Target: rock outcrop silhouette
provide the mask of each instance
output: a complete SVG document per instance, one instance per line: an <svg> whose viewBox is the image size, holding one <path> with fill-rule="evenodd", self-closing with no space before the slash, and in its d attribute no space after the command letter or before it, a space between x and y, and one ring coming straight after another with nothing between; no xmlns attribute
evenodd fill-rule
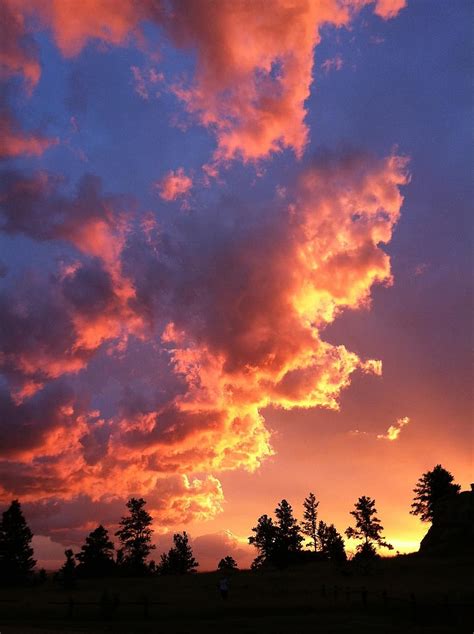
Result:
<svg viewBox="0 0 474 634"><path fill-rule="evenodd" d="M457 495L444 498L437 503L432 525L420 544L420 553L430 555L448 555L463 554L469 552L474 552L474 484L471 484L471 490L461 492Z"/></svg>

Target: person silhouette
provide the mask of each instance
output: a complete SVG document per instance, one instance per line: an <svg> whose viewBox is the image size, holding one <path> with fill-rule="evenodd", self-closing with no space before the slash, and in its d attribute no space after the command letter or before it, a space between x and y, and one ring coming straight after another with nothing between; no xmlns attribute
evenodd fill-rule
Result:
<svg viewBox="0 0 474 634"><path fill-rule="evenodd" d="M220 579L219 584L219 589L222 599L226 600L228 598L229 588L229 582L227 577L224 577Z"/></svg>

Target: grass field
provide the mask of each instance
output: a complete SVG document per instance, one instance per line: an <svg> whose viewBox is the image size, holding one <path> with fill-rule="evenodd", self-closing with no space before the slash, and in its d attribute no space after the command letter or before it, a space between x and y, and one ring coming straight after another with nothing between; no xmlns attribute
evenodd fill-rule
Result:
<svg viewBox="0 0 474 634"><path fill-rule="evenodd" d="M204 573L182 577L158 577L142 579L118 578L102 580L83 580L72 590L61 589L51 581L33 588L1 589L0 594L0 634L31 634L88 632L185 634L192 633L260 633L264 632L297 634L305 632L436 633L473 631L472 608L474 601L472 582L472 559L440 560L403 556L382 560L373 574L365 575L358 572L337 570L322 562L283 571L256 572L242 571L231 576L229 598L225 601L218 595L218 573Z"/></svg>

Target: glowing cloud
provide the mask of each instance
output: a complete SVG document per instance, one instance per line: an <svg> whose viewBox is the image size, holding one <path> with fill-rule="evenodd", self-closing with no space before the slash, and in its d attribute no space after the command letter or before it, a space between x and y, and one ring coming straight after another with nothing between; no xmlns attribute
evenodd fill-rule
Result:
<svg viewBox="0 0 474 634"><path fill-rule="evenodd" d="M6 380L0 398L0 497L22 496L35 530L49 531L66 541L83 534L92 522L118 516L127 496L144 494L161 527L215 516L222 509L223 493L217 474L236 469L256 470L273 451L264 408L338 408L341 391L349 386L354 371L381 373L381 363L325 341L324 330L343 311L368 307L374 284L391 284L390 258L382 247L390 241L403 201L399 188L408 182L405 158L393 155L381 160L354 154L347 156L328 156L307 163L295 181L281 186L275 201L262 205L225 200L218 205L158 220L153 214L137 219L132 200L103 193L97 176L84 176L74 194L65 194L62 178L49 173L4 172L0 195L1 231L40 243L53 242L64 254L56 271L26 273L20 284L9 283L1 290L0 367ZM90 41L98 40L115 46L141 41L140 25L147 20L156 23L177 48L196 52L196 71L189 81L174 84L173 90L189 111L216 136L217 147L206 170L209 176L230 160L256 161L289 147L301 158L308 139L305 103L311 89L314 51L322 25L347 26L366 0L276 0L272 3L244 0L218 3L208 0L189 3L122 0L77 0L73 6L60 0L37 2L9 0L5 4L13 35L1 48L3 75L23 74L32 87L40 78L35 54L22 48L29 29L44 27L50 31L63 56L77 56ZM159 196L167 202L187 197L194 180L180 168L165 175L158 185ZM8 133L5 154L40 154L51 141ZM377 2L374 9L382 18L393 17L403 2ZM138 91L146 98L148 85L138 67L133 68ZM111 394L106 408L99 405L101 388ZM155 71L147 77L152 84L160 80Z"/></svg>
<svg viewBox="0 0 474 634"><path fill-rule="evenodd" d="M395 424L390 426L385 434L376 435L378 439L393 441L397 440L400 434L402 429L410 422L410 418L406 416L397 420Z"/></svg>
<svg viewBox="0 0 474 634"><path fill-rule="evenodd" d="M23 424L36 426L30 447L2 441L0 468L3 496L20 495L26 501L62 499L73 501L85 490L92 500L124 499L132 493L146 495L163 524L214 516L222 506L222 489L214 474L235 469L255 470L272 451L263 413L268 405L287 409L321 407L337 409L340 391L349 385L353 371L380 372L380 363L362 359L342 346L325 343L321 334L343 309L367 306L373 284L391 282L389 258L379 245L389 241L403 200L398 187L407 182L406 159L391 156L381 161L355 155L337 159L328 157L307 167L276 209L228 209L226 215L179 216L162 242L155 243L153 231L162 236L163 228L147 225L146 232L132 234L124 247L124 235L110 224L109 205L96 204L83 207L81 196L93 201L98 190L84 188L60 224L55 224L51 206L21 205L28 218L12 214L14 207L6 205L6 230L20 229L40 239L68 236L92 261L66 271L51 290L57 303L46 300L42 320L37 303L27 322L13 315L2 364L14 383L21 375L36 383L37 394L23 393L20 405L6 401L19 438ZM163 359L157 383L164 383L167 372L173 380L160 400L137 400L125 391L122 404L111 418L85 408L73 391L65 400L50 400L51 414L43 418L48 382L75 368L84 371L105 342L119 346L121 357L130 355L128 337L138 330L145 346L138 358L130 357L128 363L136 375L146 351ZM120 248L95 248L96 242L76 238L74 218L89 222L104 221ZM56 330L49 340L34 323L49 324L54 305ZM49 211L50 226L35 219L34 210ZM25 344L23 332L41 338L41 346ZM117 284L125 278L131 293L120 296ZM215 241L209 245L206 231L212 218ZM74 327L57 329L67 319ZM13 434L11 425L2 433ZM87 208L85 217L75 215ZM6 297L6 306L16 306Z"/></svg>

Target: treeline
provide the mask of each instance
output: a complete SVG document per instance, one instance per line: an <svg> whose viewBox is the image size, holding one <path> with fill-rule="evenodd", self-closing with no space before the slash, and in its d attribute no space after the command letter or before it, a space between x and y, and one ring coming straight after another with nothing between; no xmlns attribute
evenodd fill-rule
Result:
<svg viewBox="0 0 474 634"><path fill-rule="evenodd" d="M199 565L194 556L186 531L173 534L173 547L161 555L159 563L149 559L156 546L152 543L152 518L146 509L146 501L142 498L131 498L127 503L127 514L121 518L115 536L118 542L117 551L106 527L100 525L90 533L77 554L70 549L65 551L66 561L57 574L57 580L67 587L73 586L77 579L104 577L117 575L130 576L185 574L195 572ZM307 561L326 560L340 565L347 560L344 539L335 526L318 519L319 502L312 492L303 501L303 520L299 523L288 500L282 500L276 507L273 518L266 514L260 516L248 540L257 550L257 554L251 569L263 569L270 566L282 567ZM15 499L3 514L0 523L0 581L9 584L25 583L32 579L36 562L31 544L33 535L24 518L19 501ZM368 562L378 557L377 550L382 547L393 549L383 535L383 526L377 515L375 500L367 496L360 496L351 512L354 523L345 530L345 536L359 541L353 562ZM437 464L434 469L423 474L417 483L411 513L420 517L422 521L433 521L438 500L460 493L460 486L454 483L452 474ZM229 555L219 560L218 569L227 573L237 569L237 562ZM36 575L37 581L45 578L45 570Z"/></svg>
<svg viewBox="0 0 474 634"><path fill-rule="evenodd" d="M249 543L254 545L259 553L252 565L253 570L268 566L285 567L289 565L312 560L327 560L340 564L347 560L343 538L334 525L317 520L319 503L311 492L304 502L304 521L300 524L294 516L293 509L287 500L282 500L275 509L275 520L267 515L262 515L252 530L254 534L249 539ZM383 527L376 516L375 501L363 495L355 504L355 508L351 513L355 519L355 526L346 528L346 535L363 541L357 550L356 560L361 557L376 556L376 545L392 548L382 537ZM306 536L310 540L311 550L302 548Z"/></svg>
<svg viewBox="0 0 474 634"><path fill-rule="evenodd" d="M143 576L157 574L184 574L196 571L199 564L194 558L187 532L173 534L173 545L168 552L162 554L158 564L153 560L149 560L149 556L156 547L152 542L153 530L151 526L154 520L145 507L147 502L142 498L131 498L127 503L128 514L122 517L115 535L118 539L119 548L115 551L114 543L110 540L108 530L101 525L89 534L78 553L74 554L72 550L65 551L66 561L59 573L59 580L66 585L73 585L75 578L91 578L117 575L128 576Z"/></svg>
<svg viewBox="0 0 474 634"><path fill-rule="evenodd" d="M347 559L344 539L334 525L318 519L319 502L312 491L303 501L303 522L298 522L288 501L283 499L276 507L273 518L266 514L260 516L248 542L257 548L258 554L252 565L253 570L271 566L282 567L306 561L325 560L342 565ZM344 531L346 537L357 541L356 552L352 560L353 564L368 567L378 556L377 552L381 547L393 551L393 547L383 536L384 527L378 517L374 499L367 496L359 497L350 513L353 517L353 524ZM420 477L414 489L415 494L410 513L419 516L422 521L431 522L435 516L438 501L459 494L460 486L453 482L454 476L440 465L436 465L432 470L425 473ZM305 541L309 542L310 550L304 547Z"/></svg>

